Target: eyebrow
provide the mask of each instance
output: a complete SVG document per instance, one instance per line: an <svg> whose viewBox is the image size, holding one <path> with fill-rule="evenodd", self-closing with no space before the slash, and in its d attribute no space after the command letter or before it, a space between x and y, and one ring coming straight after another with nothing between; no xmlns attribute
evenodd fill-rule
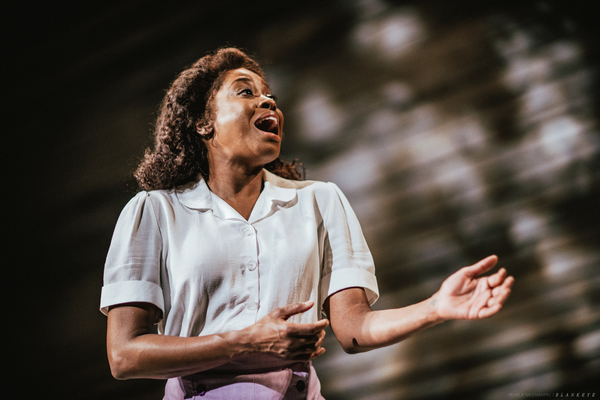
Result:
<svg viewBox="0 0 600 400"><path fill-rule="evenodd" d="M253 83L252 79L251 79L247 77L242 77L238 78L233 81L234 83L240 81L250 82Z"/></svg>
<svg viewBox="0 0 600 400"><path fill-rule="evenodd" d="M243 76L234 80L232 83L241 82L246 82L250 83L254 85L254 80L248 77ZM270 88L268 84L264 81L262 81L262 84L271 91L270 90Z"/></svg>

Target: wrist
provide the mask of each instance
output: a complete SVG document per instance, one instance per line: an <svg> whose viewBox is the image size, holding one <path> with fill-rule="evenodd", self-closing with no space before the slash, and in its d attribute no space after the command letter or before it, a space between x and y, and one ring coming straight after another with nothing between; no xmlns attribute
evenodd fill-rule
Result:
<svg viewBox="0 0 600 400"><path fill-rule="evenodd" d="M229 358L234 358L238 356L243 356L254 352L258 350L256 350L254 341L252 340L252 336L250 332L248 332L248 328L242 330L236 331L232 331L224 333L219 335L225 342L225 346L227 347L228 351Z"/></svg>
<svg viewBox="0 0 600 400"><path fill-rule="evenodd" d="M434 295L429 298L426 302L429 308L429 314L428 316L431 322L434 324L445 322L448 318L445 317L441 309L440 304L439 294L437 291Z"/></svg>

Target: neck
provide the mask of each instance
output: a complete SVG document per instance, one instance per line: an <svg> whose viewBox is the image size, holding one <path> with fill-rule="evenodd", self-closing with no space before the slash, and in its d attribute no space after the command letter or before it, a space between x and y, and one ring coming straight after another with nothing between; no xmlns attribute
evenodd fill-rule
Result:
<svg viewBox="0 0 600 400"><path fill-rule="evenodd" d="M253 208L262 190L263 178L262 167L258 167L253 169L246 169L234 166L220 164L222 165L211 165L209 179L207 183L211 191L225 201L247 220L250 216Z"/></svg>

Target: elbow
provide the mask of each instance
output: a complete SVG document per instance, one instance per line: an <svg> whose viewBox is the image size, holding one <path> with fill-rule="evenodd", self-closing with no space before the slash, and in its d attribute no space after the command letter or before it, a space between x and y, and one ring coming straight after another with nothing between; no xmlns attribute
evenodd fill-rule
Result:
<svg viewBox="0 0 600 400"><path fill-rule="evenodd" d="M131 378L130 374L128 374L126 369L121 368L111 363L110 366L111 374L115 379L120 380L126 380Z"/></svg>
<svg viewBox="0 0 600 400"><path fill-rule="evenodd" d="M349 346L350 347L344 347L344 346L342 347L345 353L350 354L357 354L361 352L358 348Z"/></svg>
<svg viewBox="0 0 600 400"><path fill-rule="evenodd" d="M113 377L114 378L118 380L125 380L129 379L127 374L124 373L120 370L113 368L112 364L111 366L111 374Z"/></svg>
<svg viewBox="0 0 600 400"><path fill-rule="evenodd" d="M350 340L342 341L340 343L345 353L350 354L356 354L368 351L371 349L360 346L355 337Z"/></svg>
<svg viewBox="0 0 600 400"><path fill-rule="evenodd" d="M114 378L118 380L124 380L131 379L136 377L136 371L135 364L132 360L132 357L122 350L113 350L108 352L108 356L109 364L111 373Z"/></svg>

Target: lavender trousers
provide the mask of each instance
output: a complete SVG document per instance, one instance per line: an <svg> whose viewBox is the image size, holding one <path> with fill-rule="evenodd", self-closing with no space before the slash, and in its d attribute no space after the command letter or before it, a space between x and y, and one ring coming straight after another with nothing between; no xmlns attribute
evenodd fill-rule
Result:
<svg viewBox="0 0 600 400"><path fill-rule="evenodd" d="M320 383L311 362L305 363L297 363L281 366L256 367L256 360L237 370L236 365L202 372L182 377L168 379L163 400L233 400L324 400L320 392Z"/></svg>

